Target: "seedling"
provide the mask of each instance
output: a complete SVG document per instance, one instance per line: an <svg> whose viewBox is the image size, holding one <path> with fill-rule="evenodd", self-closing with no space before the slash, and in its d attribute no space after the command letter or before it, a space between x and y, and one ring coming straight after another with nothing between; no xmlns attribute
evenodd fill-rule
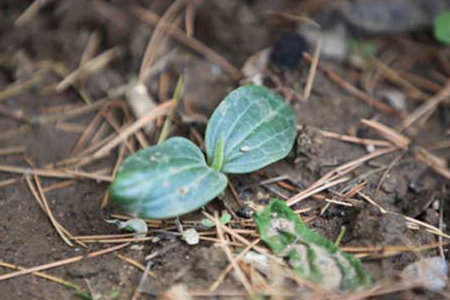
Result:
<svg viewBox="0 0 450 300"><path fill-rule="evenodd" d="M113 200L125 213L143 218L161 219L178 216L195 210L206 204L224 190L227 184L226 173L248 173L262 168L287 156L294 143L296 132L296 117L290 105L280 96L261 86L253 85L246 85L236 89L227 96L216 109L211 117L206 129L205 142L207 161L200 149L189 140L179 137L173 137L158 145L141 150L125 159L119 170L109 190Z"/></svg>

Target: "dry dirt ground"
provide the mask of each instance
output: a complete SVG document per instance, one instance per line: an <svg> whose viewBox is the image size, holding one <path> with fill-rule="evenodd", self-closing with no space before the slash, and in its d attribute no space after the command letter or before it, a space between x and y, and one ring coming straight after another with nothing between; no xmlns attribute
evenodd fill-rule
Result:
<svg viewBox="0 0 450 300"><path fill-rule="evenodd" d="M74 147L88 125L109 100L115 102L100 118L106 132L98 140L114 132L110 124L116 122L121 126L130 119L123 96L112 97L82 113L72 115L77 109L89 107L86 100L96 103L115 88L127 84L138 74L143 54L154 28L137 17L129 1L52 1L44 6L22 26L13 23L33 1L11 1L0 2L0 93L18 82L25 83L8 95L0 94L0 219L0 261L27 268L82 255L116 245L93 242L86 248L76 244L71 248L63 241L31 192L27 179L35 186L36 180L28 169L62 168L55 164L73 156ZM242 226L247 204L264 205L270 196L290 197L311 184L333 168L368 154L366 146L325 137L321 131L352 135L362 138L383 139L378 133L361 124L360 119L371 119L393 128L401 122L401 118L382 112L346 91L322 71L317 72L309 101L300 100L310 64L303 60L295 70L272 69L265 82L292 100L300 126L296 147L288 158L250 175L231 176L231 181L237 192L239 202L229 190L205 208L209 212L228 208L237 213L236 228ZM311 228L332 240L336 239L343 225L347 228L340 246L360 246L424 245L439 242L438 236L422 229L409 230L402 215L408 215L437 227L443 210L443 224L450 223L449 181L415 158L412 149L389 154L364 164L348 174L355 180L324 192L325 197L339 200L343 190L366 181L362 191L389 212L385 214L356 194L353 207L333 204L320 216L324 203L323 197L310 198L296 205L294 209L313 208L302 215ZM75 284L95 299L130 299L138 286L143 271L122 259L126 257L145 265L145 256L173 244L174 248L152 259L152 274L142 284L141 299L151 298L179 282L192 291L205 291L228 265L225 253L212 242L204 241L192 247L170 232L151 231L152 240L134 243L118 251L44 271ZM106 221L117 210L109 204L103 210L100 206L109 183L89 178L60 179L40 174L37 179L42 185L46 199L55 219L74 236L125 233ZM283 25L263 19L261 27L257 19L246 23L254 15L250 13L230 22L228 12L200 7L194 27L196 36L239 68L256 51L274 44L280 35L292 32L292 24ZM147 84L156 101L161 103L171 95L179 73L186 75L185 101L190 101L180 115L208 115L217 100L239 83L223 74L211 79L204 58L181 43L170 39L166 44L166 54L176 48L175 56L184 56L180 61L176 58L148 80ZM423 32L414 40L409 36L371 37L379 45L379 57L402 71L422 76L435 84L431 89L419 84L419 89L431 97L443 86L450 75L446 58L435 55L439 46L423 38ZM64 285L32 275L27 275L0 281L0 299L78 299L83 297ZM405 131L415 146L432 147L449 137L450 111L444 104L425 123ZM99 38L91 58L115 47L120 49L108 64L61 92L55 90L57 83L78 67L90 40ZM386 258L372 256L362 262L376 280L392 276L420 257L440 255L436 248L418 253L410 251ZM362 71L347 64L323 60L320 64L333 70L348 82L363 89L365 81L375 82L374 91L388 87L408 92L377 69ZM112 172L119 152L116 148L110 155L85 165L69 165L71 170L108 175ZM202 135L205 127L201 120L183 123L180 117L170 135L182 135L193 138L193 128ZM388 295L383 299L437 299L440 295L422 290L408 291ZM244 290L235 276L229 275L218 289L219 293ZM135 5L141 5L161 15L168 7L168 1L136 1ZM270 1L262 1L259 11L295 7L289 0L270 5ZM260 181L282 175L290 188L275 184L261 185ZM402 112L406 114L422 103L408 97ZM431 151L443 159L450 159L448 148ZM205 217L195 212L181 219L198 221ZM158 227L175 232L173 224L167 221ZM17 148L18 153L2 154L2 149ZM0 267L0 274L8 274L12 269ZM156 135L150 135L146 138L153 144ZM13 171L4 166L25 168ZM211 299L226 298L210 295ZM135 139L132 146L139 147ZM176 24L184 24L184 18Z"/></svg>

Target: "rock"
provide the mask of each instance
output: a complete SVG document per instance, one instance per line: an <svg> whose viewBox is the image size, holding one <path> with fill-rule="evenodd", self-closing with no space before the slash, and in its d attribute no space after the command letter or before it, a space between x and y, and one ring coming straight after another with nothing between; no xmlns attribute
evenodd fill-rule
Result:
<svg viewBox="0 0 450 300"><path fill-rule="evenodd" d="M249 57L244 64L241 70L244 76L243 83L250 83L258 85L262 85L269 58L269 54L272 52L272 48L269 47L257 52Z"/></svg>
<svg viewBox="0 0 450 300"><path fill-rule="evenodd" d="M437 14L441 11L450 8L450 2L445 0L417 0L413 1L409 0L359 0L357 1L349 1L345 2L338 9L342 14L346 21L354 28L373 34L390 34L419 29L431 25Z"/></svg>
<svg viewBox="0 0 450 300"><path fill-rule="evenodd" d="M333 59L339 61L346 59L349 48L349 44L347 31L345 25L342 23L338 23L328 29L324 30L314 26L308 25L303 25L298 28L297 32L305 38L313 49L315 46L321 35L323 40L321 51L321 54L326 58Z"/></svg>
<svg viewBox="0 0 450 300"><path fill-rule="evenodd" d="M432 204L435 199L435 192L431 189L421 191L420 193L407 193L401 200L403 208L403 213L406 215L414 218L419 216L422 213Z"/></svg>
<svg viewBox="0 0 450 300"><path fill-rule="evenodd" d="M423 285L423 287L431 291L437 292L441 291L445 287L447 283L448 265L444 259L440 257L433 257L422 259L409 265L402 271L401 275L403 279L409 283L412 281L417 282Z"/></svg>
<svg viewBox="0 0 450 300"><path fill-rule="evenodd" d="M127 101L137 119L141 118L155 108L157 105L152 96L148 92L147 87L141 83L138 82L130 84L130 85L128 90L126 94ZM146 125L145 129L147 133L152 131L154 127L154 122L150 122Z"/></svg>
<svg viewBox="0 0 450 300"><path fill-rule="evenodd" d="M404 111L405 110L407 106L406 95L402 91L395 89L383 89L377 92L377 93L380 99L384 100L392 107L400 111Z"/></svg>
<svg viewBox="0 0 450 300"><path fill-rule="evenodd" d="M303 56L303 52L307 52L309 47L305 38L299 35L284 35L276 42L272 49L270 56L270 62L274 64L277 67L284 69L296 69L301 61Z"/></svg>

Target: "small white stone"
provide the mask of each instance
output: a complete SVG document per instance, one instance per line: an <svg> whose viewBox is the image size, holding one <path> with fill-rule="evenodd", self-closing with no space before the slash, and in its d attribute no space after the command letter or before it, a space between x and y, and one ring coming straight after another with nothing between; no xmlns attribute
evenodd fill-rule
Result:
<svg viewBox="0 0 450 300"><path fill-rule="evenodd" d="M199 235L197 231L193 228L191 228L184 231L183 230L182 236L183 240L185 240L187 244L191 245L195 245L199 243Z"/></svg>
<svg viewBox="0 0 450 300"><path fill-rule="evenodd" d="M437 199L433 201L432 206L434 210L438 211L440 207L440 201L441 200Z"/></svg>

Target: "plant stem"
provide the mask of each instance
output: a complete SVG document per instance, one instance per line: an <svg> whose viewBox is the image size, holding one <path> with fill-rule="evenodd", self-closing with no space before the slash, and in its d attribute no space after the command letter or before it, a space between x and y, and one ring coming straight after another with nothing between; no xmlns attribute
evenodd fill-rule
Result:
<svg viewBox="0 0 450 300"><path fill-rule="evenodd" d="M224 158L224 136L222 132L220 136L220 137L215 149L212 163L210 163L212 169L219 171L222 169Z"/></svg>
<svg viewBox="0 0 450 300"><path fill-rule="evenodd" d="M173 96L174 102L175 102L171 112L167 116L164 123L157 143L158 145L165 141L166 140L169 133L171 124L171 120L180 101L182 93L184 89L184 81L182 75L180 75L177 82Z"/></svg>

